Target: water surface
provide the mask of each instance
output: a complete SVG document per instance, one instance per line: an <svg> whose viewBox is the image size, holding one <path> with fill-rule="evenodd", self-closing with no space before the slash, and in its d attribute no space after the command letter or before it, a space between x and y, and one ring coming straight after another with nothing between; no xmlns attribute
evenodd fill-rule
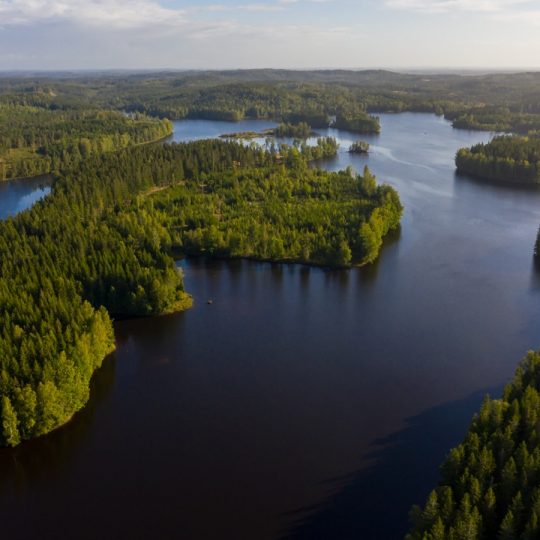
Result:
<svg viewBox="0 0 540 540"><path fill-rule="evenodd" d="M262 132L267 129L273 128L277 126L275 122L264 120L245 120L238 122L215 121L209 120L184 120L174 122L174 132L171 138L174 142L185 142L210 138L216 138L221 135L245 132ZM264 137L256 140L259 141L264 141Z"/></svg>
<svg viewBox="0 0 540 540"><path fill-rule="evenodd" d="M322 165L330 169L369 166L378 177L398 188L406 209L401 233L389 239L377 264L361 270L339 271L241 261L183 260L186 286L196 300L190 312L159 318L117 322L118 350L95 376L90 405L67 426L46 437L0 453L0 510L4 535L11 538L159 538L255 540L298 539L397 539L406 531L409 505L422 501L437 480L439 463L449 448L461 439L485 392L498 394L526 350L540 345L540 281L533 269L532 249L540 219L540 191L490 185L454 175L453 157L458 147L489 140L489 133L454 131L446 121L426 114L382 115L382 135L367 138L373 147L369 156L348 155L345 150L356 135L328 130L342 141L343 151ZM175 125L180 140L241 130L237 124L187 122ZM264 129L264 123L249 123L249 130Z"/></svg>
<svg viewBox="0 0 540 540"><path fill-rule="evenodd" d="M51 179L48 175L34 178L0 181L0 219L5 219L10 216L14 215L30 207L36 202L45 196L50 192L50 187Z"/></svg>

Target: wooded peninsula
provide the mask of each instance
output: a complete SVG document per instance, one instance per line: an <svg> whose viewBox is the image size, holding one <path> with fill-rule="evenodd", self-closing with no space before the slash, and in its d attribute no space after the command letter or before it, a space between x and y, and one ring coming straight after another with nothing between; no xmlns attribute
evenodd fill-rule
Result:
<svg viewBox="0 0 540 540"><path fill-rule="evenodd" d="M463 443L451 451L441 469L441 483L430 495L424 507L414 507L411 513L414 527L406 540L426 540L493 539L509 540L513 539L534 540L540 536L540 443L538 426L540 410L540 352L530 352L519 366L512 382L507 385L501 399L486 398L479 412L474 418Z"/></svg>
<svg viewBox="0 0 540 540"><path fill-rule="evenodd" d="M191 302L171 255L202 254L224 257L245 257L343 267L371 262L377 257L386 232L399 226L402 209L397 193L389 186L378 186L367 168L361 177L350 170L332 174L308 166L309 160L333 154L338 146L332 139L321 139L316 147L283 147L270 151L218 140L184 144L138 146L117 152L99 153L56 178L51 194L31 209L0 223L0 302L3 324L0 340L1 376L1 444L12 446L62 425L88 401L90 376L115 346L111 317L157 315L185 309Z"/></svg>
<svg viewBox="0 0 540 540"><path fill-rule="evenodd" d="M361 175L350 169L330 173L316 167L317 160L335 157L339 147L335 139L325 136L308 145L315 130L333 127L357 134L377 135L382 127L377 113L426 112L446 117L456 129L478 129L510 134L458 151L455 162L459 172L492 180L537 184L540 180L540 74L452 75L415 75L376 71L247 71L201 72L0 77L0 180L53 174L51 193L26 211L0 222L0 446L12 446L49 432L69 421L88 401L91 376L116 346L112 320L117 317L155 316L188 309L192 302L174 259L186 256L251 259L344 268L369 264L378 258L386 234L399 228L403 209L398 193L391 186L379 184L366 166ZM414 508L410 540L481 538L534 539L540 535L540 427L540 353L529 353L499 400L486 399L463 443L451 451L442 469L442 480L422 508ZM240 120L261 118L279 123L269 136L296 139L292 146L270 141L264 147L226 140L209 140L180 144L163 142L172 132L172 119ZM366 153L370 145L358 140L348 151ZM262 136L252 132L232 136L248 139ZM536 244L537 259L540 252L540 232Z"/></svg>

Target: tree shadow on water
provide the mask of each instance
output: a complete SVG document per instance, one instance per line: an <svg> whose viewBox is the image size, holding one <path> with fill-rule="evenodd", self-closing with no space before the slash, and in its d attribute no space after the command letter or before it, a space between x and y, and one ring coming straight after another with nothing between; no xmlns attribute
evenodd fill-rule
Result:
<svg viewBox="0 0 540 540"><path fill-rule="evenodd" d="M402 540L409 529L408 515L412 505L424 503L428 494L439 482L439 468L451 448L462 441L474 413L478 411L485 395L499 396L502 392L502 387L475 393L467 398L435 407L407 420L407 427L403 430L374 442L375 449L366 457L370 465L344 478L333 479L328 484L340 486L328 499L313 507L299 509L286 517L293 520L292 526L281 536L281 540Z"/></svg>

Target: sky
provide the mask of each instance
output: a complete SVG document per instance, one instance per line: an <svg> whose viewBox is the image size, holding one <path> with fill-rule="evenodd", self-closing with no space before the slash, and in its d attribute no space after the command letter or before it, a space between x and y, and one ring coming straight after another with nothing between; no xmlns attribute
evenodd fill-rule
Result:
<svg viewBox="0 0 540 540"><path fill-rule="evenodd" d="M316 68L463 69L540 69L540 0L160 0L0 0L0 70L147 69Z"/></svg>

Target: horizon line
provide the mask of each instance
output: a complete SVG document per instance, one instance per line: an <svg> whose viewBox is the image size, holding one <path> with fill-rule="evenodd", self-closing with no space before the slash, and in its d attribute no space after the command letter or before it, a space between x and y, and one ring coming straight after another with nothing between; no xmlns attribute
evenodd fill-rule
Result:
<svg viewBox="0 0 540 540"><path fill-rule="evenodd" d="M143 73L154 72L182 73L225 72L274 71L297 72L326 72L337 71L356 72L383 71L399 73L429 72L438 73L472 72L493 73L540 73L540 66L520 67L466 67L452 66L438 67L434 66L418 67L408 66L410 67L381 66L377 67L241 67L207 68L203 67L195 68L176 68L172 67L140 68L107 67L101 68L0 68L0 74L71 73L92 73L115 72Z"/></svg>

